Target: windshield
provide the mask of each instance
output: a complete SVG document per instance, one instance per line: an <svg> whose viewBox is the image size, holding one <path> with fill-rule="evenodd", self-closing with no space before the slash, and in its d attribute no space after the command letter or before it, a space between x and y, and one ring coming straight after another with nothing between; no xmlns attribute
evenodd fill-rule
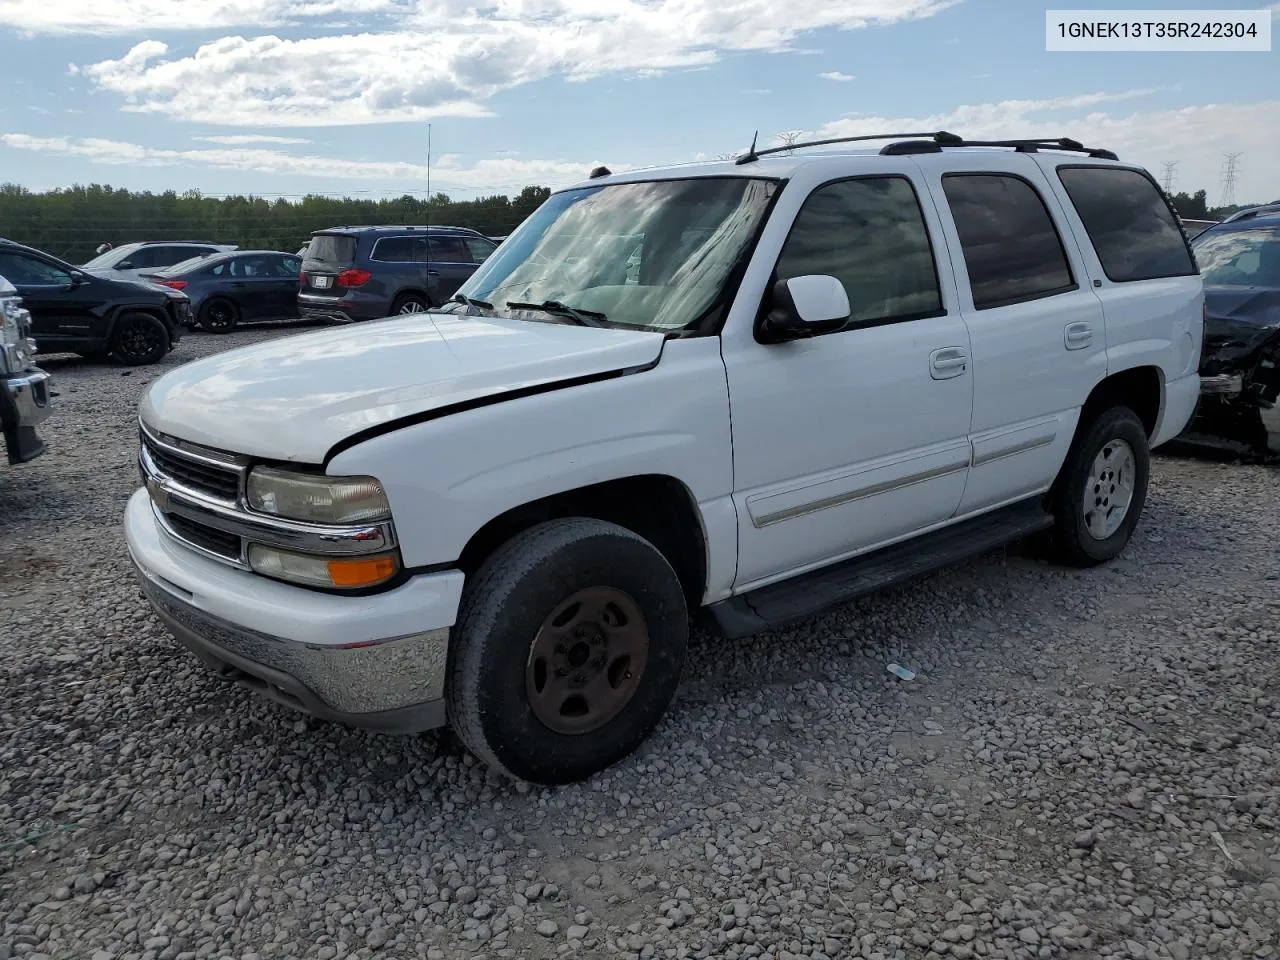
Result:
<svg viewBox="0 0 1280 960"><path fill-rule="evenodd" d="M728 278L752 243L777 184L772 181L749 178L698 178L591 187L554 194L524 222L460 289L461 295L503 309L509 303L538 304L553 300L572 309L604 315L606 324L669 331L690 329L720 301Z"/></svg>
<svg viewBox="0 0 1280 960"><path fill-rule="evenodd" d="M138 244L128 244L123 246L114 248L103 253L82 265L86 269L101 269L111 267L137 248Z"/></svg>
<svg viewBox="0 0 1280 960"><path fill-rule="evenodd" d="M1192 246L1206 285L1280 287L1280 229L1266 228L1214 231L1197 237Z"/></svg>

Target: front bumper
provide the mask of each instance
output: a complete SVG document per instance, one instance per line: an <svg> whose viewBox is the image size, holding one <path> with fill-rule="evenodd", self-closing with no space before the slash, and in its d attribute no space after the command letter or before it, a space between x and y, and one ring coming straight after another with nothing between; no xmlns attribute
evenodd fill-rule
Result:
<svg viewBox="0 0 1280 960"><path fill-rule="evenodd" d="M0 376L0 427L3 431L9 464L27 462L44 452L44 445L34 429L52 413L49 388L51 376L39 368L31 367L18 374Z"/></svg>
<svg viewBox="0 0 1280 960"><path fill-rule="evenodd" d="M206 559L169 538L157 523L146 490L138 490L130 500L125 517L126 540L145 595L174 637L224 678L235 681L292 708L328 720L390 733L412 733L441 726L445 721L444 689L449 633L456 615L464 575L457 571L420 576L386 593L357 598L323 594L270 580Z"/></svg>

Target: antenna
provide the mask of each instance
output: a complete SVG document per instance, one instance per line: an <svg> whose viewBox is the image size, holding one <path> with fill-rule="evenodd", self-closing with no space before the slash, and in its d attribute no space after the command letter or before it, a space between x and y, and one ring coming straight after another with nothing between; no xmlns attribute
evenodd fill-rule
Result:
<svg viewBox="0 0 1280 960"><path fill-rule="evenodd" d="M1224 159L1222 179L1222 190L1220 207L1234 206L1236 181L1238 173L1238 159L1242 156L1242 152L1226 153Z"/></svg>
<svg viewBox="0 0 1280 960"><path fill-rule="evenodd" d="M758 135L758 130L753 133L753 138L751 144L747 153L738 158L736 162L740 165L757 160L758 156L756 152L756 147Z"/></svg>
<svg viewBox="0 0 1280 960"><path fill-rule="evenodd" d="M432 198L430 181L431 165L431 142L432 124L428 122L427 137L426 180L427 200L425 217L428 236L427 242L428 246L428 260L430 247L429 232Z"/></svg>
<svg viewBox="0 0 1280 960"><path fill-rule="evenodd" d="M1165 193L1172 196L1174 187L1176 180L1176 171L1179 161L1164 161L1162 165L1162 186Z"/></svg>

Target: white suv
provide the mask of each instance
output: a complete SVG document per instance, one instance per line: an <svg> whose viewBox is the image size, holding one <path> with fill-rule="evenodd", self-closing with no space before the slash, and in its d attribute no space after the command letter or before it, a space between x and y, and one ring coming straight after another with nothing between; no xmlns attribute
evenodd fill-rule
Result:
<svg viewBox="0 0 1280 960"><path fill-rule="evenodd" d="M974 145L941 133L868 151L767 157L753 151L735 162L608 174L554 194L476 272L446 309L363 327L300 335L191 362L157 380L140 405L142 489L128 503L126 535L146 593L175 636L223 674L315 715L374 729L411 733L449 723L475 754L512 776L549 784L582 778L628 755L659 722L679 682L692 610L730 638L770 628L1037 531L1048 531L1063 563L1090 566L1118 555L1136 527L1148 485L1149 449L1179 434L1196 405L1203 316L1202 280L1171 208L1147 171L1070 141L1012 141Z"/></svg>

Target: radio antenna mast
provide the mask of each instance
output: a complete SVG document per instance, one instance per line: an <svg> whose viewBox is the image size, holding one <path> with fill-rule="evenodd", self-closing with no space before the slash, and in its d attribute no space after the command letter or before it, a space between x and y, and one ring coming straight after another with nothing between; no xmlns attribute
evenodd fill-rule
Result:
<svg viewBox="0 0 1280 960"><path fill-rule="evenodd" d="M432 125L428 122L427 137L426 186L427 191L426 218L426 224L429 233L431 207L432 200L430 175L431 171L431 143Z"/></svg>

